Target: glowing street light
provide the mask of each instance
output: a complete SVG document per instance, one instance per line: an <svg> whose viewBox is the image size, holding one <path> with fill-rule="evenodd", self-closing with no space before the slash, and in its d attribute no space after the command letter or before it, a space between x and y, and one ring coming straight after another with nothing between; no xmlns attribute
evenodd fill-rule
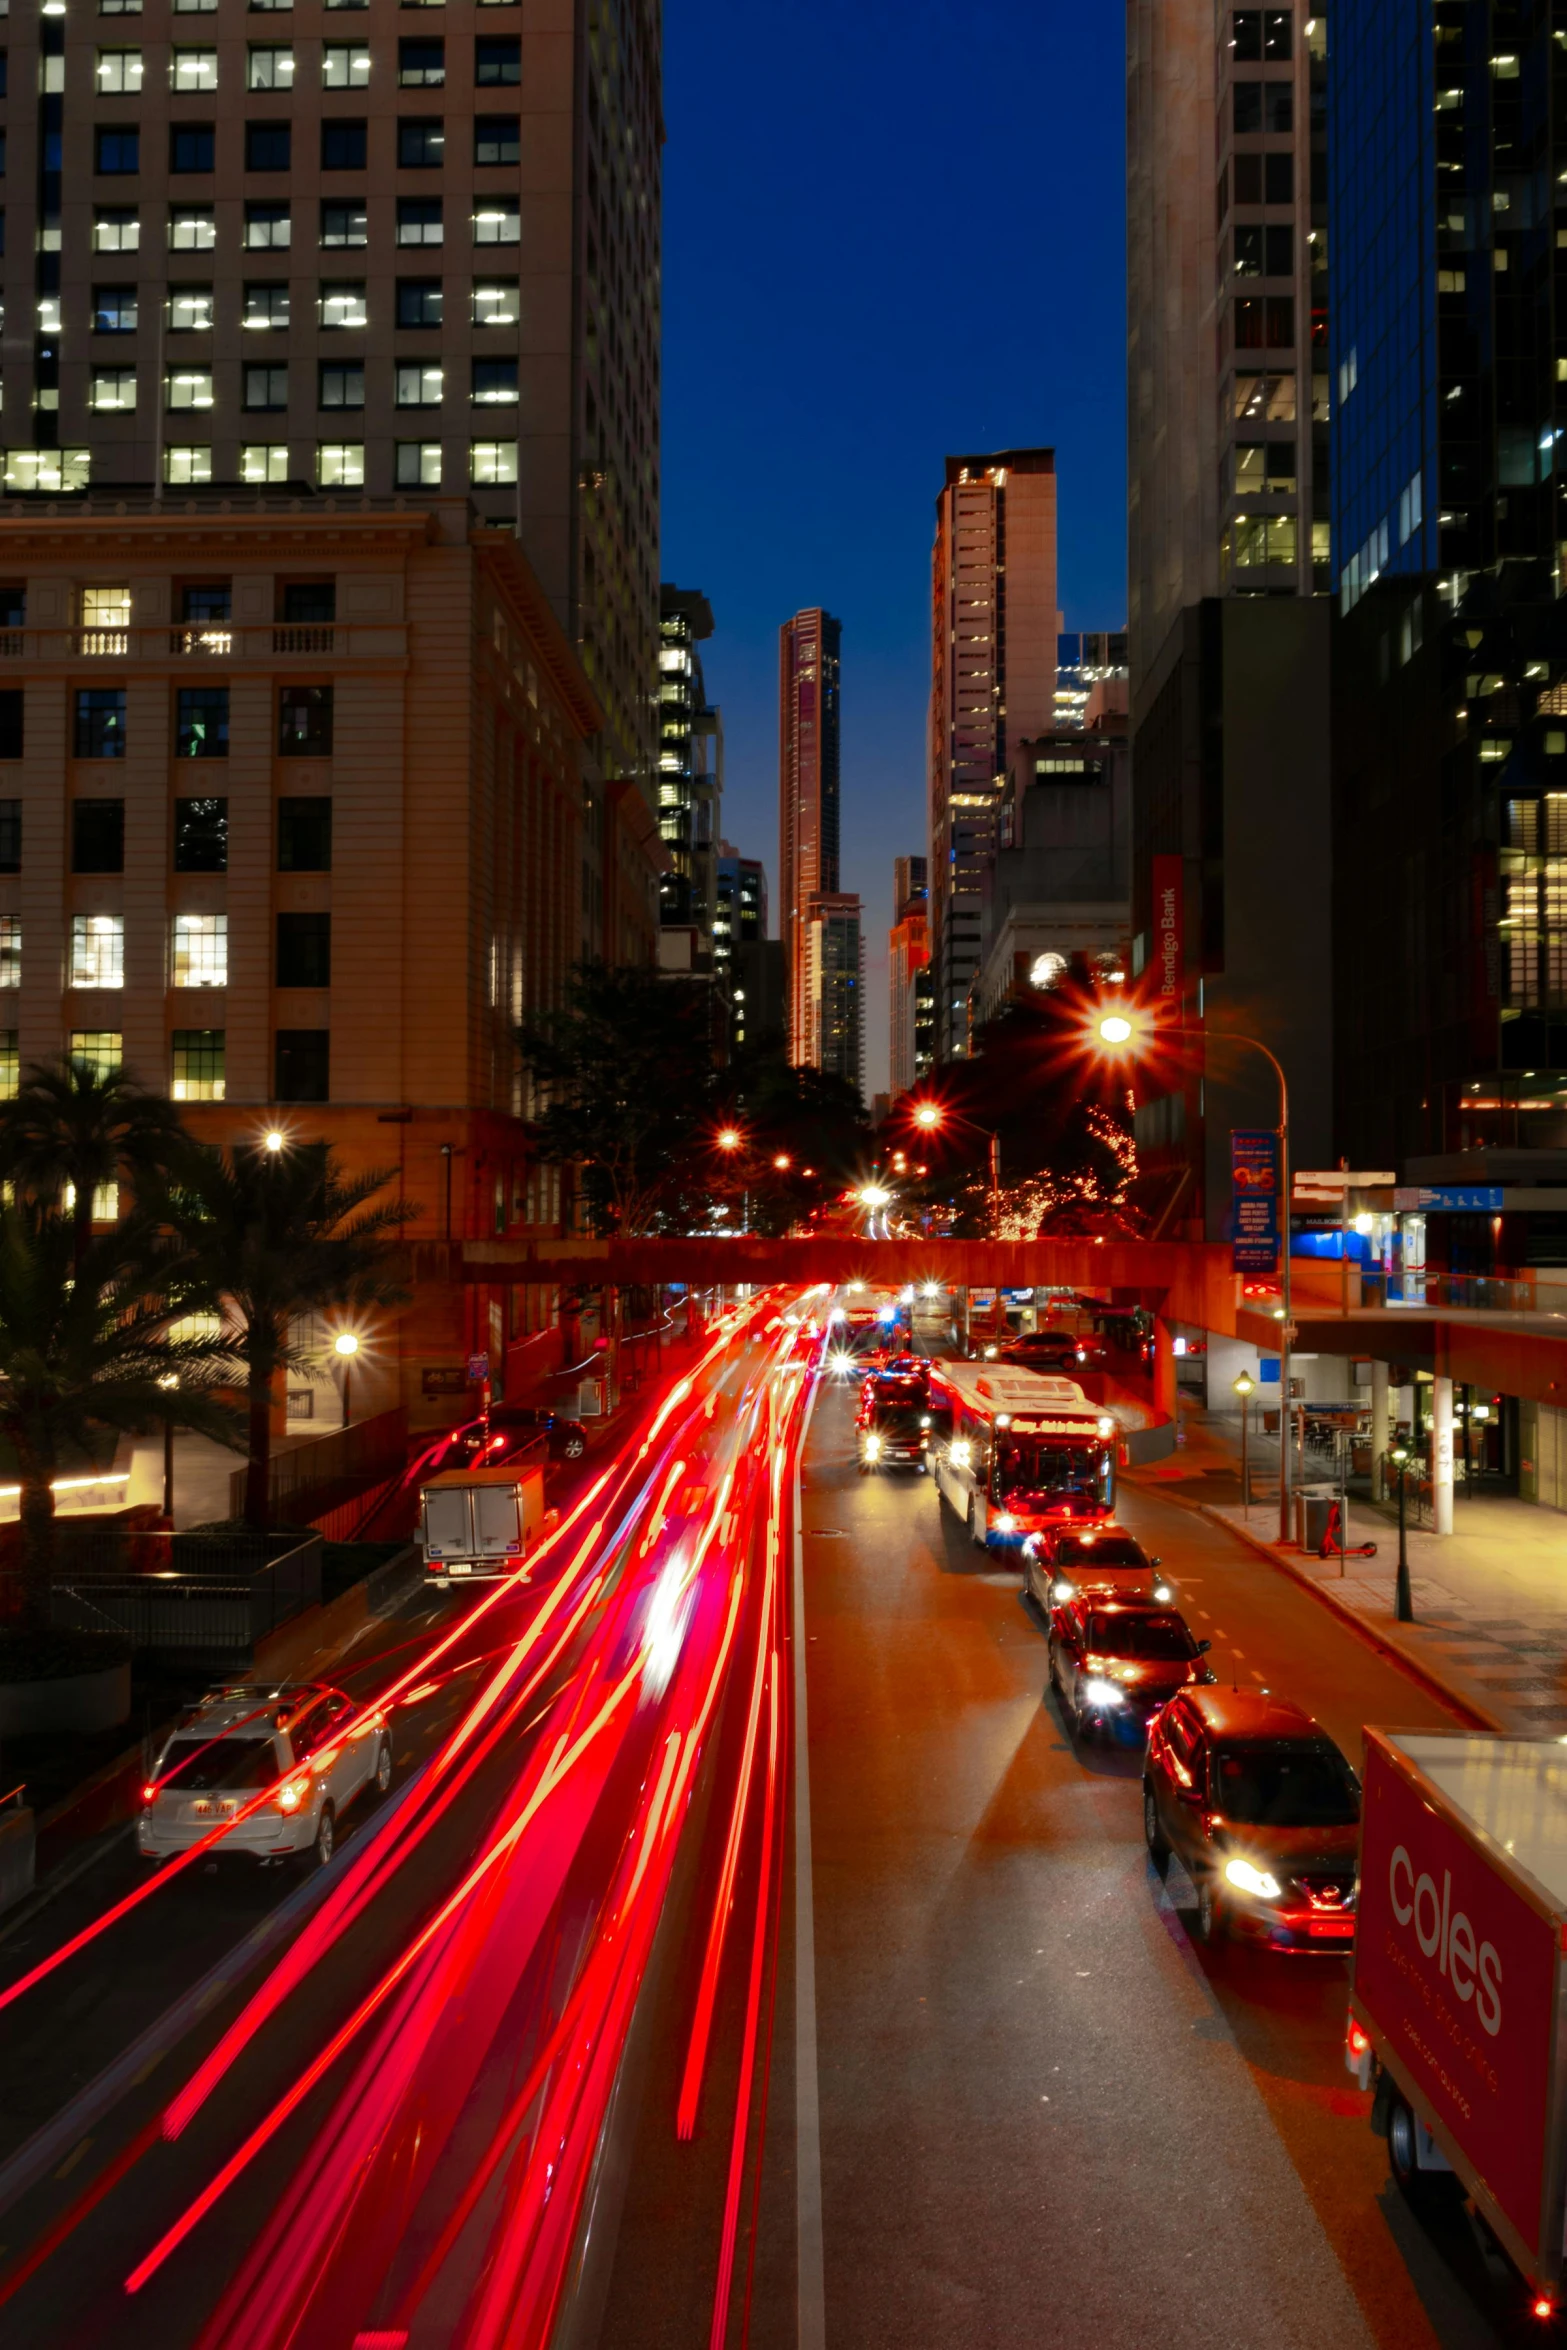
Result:
<svg viewBox="0 0 1567 2350"><path fill-rule="evenodd" d="M941 1104L933 1101L924 1101L918 1104L914 1112L914 1122L917 1128L927 1131L933 1131L941 1126L945 1113Z"/></svg>
<svg viewBox="0 0 1567 2350"><path fill-rule="evenodd" d="M1104 1043L1114 1046L1124 1045L1131 1040L1133 1033L1132 1023L1124 1014L1112 1013L1101 1018L1097 1024L1097 1033Z"/></svg>
<svg viewBox="0 0 1567 2350"><path fill-rule="evenodd" d="M718 1148L726 1152L734 1152L741 1147L742 1137L740 1131L731 1125L720 1130L717 1137Z"/></svg>
<svg viewBox="0 0 1567 2350"><path fill-rule="evenodd" d="M875 1213L890 1205L893 1194L878 1184L867 1184L860 1189L857 1196L863 1206Z"/></svg>
<svg viewBox="0 0 1567 2350"><path fill-rule="evenodd" d="M781 1172L789 1169L792 1164L791 1158L786 1154L778 1154L774 1158L772 1163L775 1169Z"/></svg>
<svg viewBox="0 0 1567 2350"><path fill-rule="evenodd" d="M342 1362L342 1427L346 1429L350 1423L351 1372L353 1360L360 1350L360 1339L353 1331L343 1331L338 1334L334 1342L334 1350Z"/></svg>
<svg viewBox="0 0 1567 2350"><path fill-rule="evenodd" d="M1243 1368L1233 1382L1233 1390L1241 1401L1241 1474L1243 1517L1249 1517L1248 1434L1248 1401L1254 1389L1255 1383L1247 1371Z"/></svg>
<svg viewBox="0 0 1567 2350"><path fill-rule="evenodd" d="M285 1136L281 1130L271 1129L263 1137L265 1150L272 1155L280 1154L285 1146Z"/></svg>

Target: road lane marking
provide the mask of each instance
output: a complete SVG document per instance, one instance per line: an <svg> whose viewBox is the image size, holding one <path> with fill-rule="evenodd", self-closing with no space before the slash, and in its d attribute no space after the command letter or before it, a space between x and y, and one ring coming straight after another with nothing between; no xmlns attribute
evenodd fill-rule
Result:
<svg viewBox="0 0 1567 2350"><path fill-rule="evenodd" d="M799 2350L825 2350L824 2261L807 1695L804 1625L803 1535L800 1466L820 1385L813 1381L806 1405L797 1453L794 1485L793 1600L794 1604L795 1870L796 2138L797 2217L797 2323Z"/></svg>
<svg viewBox="0 0 1567 2350"><path fill-rule="evenodd" d="M82 2139L68 2157L53 2173L55 2180L62 2180L67 2177L86 2153L93 2142L92 2136L88 2135Z"/></svg>

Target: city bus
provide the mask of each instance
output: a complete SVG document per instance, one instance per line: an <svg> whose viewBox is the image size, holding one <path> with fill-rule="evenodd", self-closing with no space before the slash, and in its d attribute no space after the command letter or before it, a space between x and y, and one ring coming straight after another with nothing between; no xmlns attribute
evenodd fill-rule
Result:
<svg viewBox="0 0 1567 2350"><path fill-rule="evenodd" d="M1014 1548L1045 1526L1070 1521L1107 1519L1113 1514L1118 1431L1115 1418L1090 1402L1075 1381L999 1363L944 1360L937 1365L931 1383L933 1473L942 1502L963 1517L976 1544L989 1548Z"/></svg>

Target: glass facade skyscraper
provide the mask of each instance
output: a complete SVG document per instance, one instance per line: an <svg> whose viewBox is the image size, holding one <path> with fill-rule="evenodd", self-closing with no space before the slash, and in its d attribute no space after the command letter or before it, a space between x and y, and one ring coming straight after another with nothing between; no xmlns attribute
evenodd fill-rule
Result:
<svg viewBox="0 0 1567 2350"><path fill-rule="evenodd" d="M1567 349L1557 281L1567 229L1567 50L1545 7L1335 0L1329 71L1333 346L1335 937L1340 963L1336 1043L1342 1141L1357 1165L1488 1148L1567 1144L1567 607L1561 598L1566 527L1556 466Z"/></svg>

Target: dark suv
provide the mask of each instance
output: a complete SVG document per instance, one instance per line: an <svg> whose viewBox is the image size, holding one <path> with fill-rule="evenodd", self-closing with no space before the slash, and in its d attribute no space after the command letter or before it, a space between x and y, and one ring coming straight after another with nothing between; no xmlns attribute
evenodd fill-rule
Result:
<svg viewBox="0 0 1567 2350"><path fill-rule="evenodd" d="M436 1464L441 1469L454 1469L477 1464L502 1465L541 1437L545 1440L550 1460L577 1460L586 1452L587 1436L583 1423L546 1408L502 1404L491 1408L487 1437L483 1421L474 1421L452 1432Z"/></svg>
<svg viewBox="0 0 1567 2350"><path fill-rule="evenodd" d="M1336 1745L1303 1709L1265 1693L1243 1693L1216 1687L1185 1690L1164 1708L1152 1725L1143 1778L1145 1837L1156 1867L1163 1869L1172 1851L1180 1858L1198 1891L1198 1936L1207 1943L1231 1932L1281 1950L1346 1951L1353 1942L1360 1799L1359 1780Z"/></svg>

